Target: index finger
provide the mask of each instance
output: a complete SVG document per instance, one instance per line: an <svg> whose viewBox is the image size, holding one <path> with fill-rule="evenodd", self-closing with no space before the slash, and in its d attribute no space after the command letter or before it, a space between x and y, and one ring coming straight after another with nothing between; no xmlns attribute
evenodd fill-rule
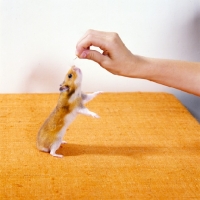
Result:
<svg viewBox="0 0 200 200"><path fill-rule="evenodd" d="M98 47L104 51L107 51L107 41L106 43L107 36L106 32L92 30L88 30L85 34L78 42L76 46L76 55L78 56L85 50L90 49L91 45L92 46Z"/></svg>

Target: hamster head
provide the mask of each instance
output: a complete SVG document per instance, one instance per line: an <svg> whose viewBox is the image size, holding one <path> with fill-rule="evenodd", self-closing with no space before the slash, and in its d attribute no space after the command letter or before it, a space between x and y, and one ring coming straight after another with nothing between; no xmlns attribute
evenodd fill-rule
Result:
<svg viewBox="0 0 200 200"><path fill-rule="evenodd" d="M74 66L73 65L67 73L63 82L60 86L60 92L72 93L74 91L79 87L81 86L82 78L82 73L80 69Z"/></svg>

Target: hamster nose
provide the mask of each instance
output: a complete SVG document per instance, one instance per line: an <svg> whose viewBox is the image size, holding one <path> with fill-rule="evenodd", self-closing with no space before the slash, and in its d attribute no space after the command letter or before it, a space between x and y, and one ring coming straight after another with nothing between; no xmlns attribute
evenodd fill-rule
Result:
<svg viewBox="0 0 200 200"><path fill-rule="evenodd" d="M82 71L78 68L76 67L72 68L76 71L80 72Z"/></svg>

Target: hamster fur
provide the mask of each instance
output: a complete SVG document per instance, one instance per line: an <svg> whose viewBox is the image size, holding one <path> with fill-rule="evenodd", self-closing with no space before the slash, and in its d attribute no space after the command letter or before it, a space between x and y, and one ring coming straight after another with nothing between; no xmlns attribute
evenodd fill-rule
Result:
<svg viewBox="0 0 200 200"><path fill-rule="evenodd" d="M67 143L63 139L67 128L79 113L97 118L100 118L96 113L92 112L85 107L84 104L91 100L100 93L102 93L101 91L95 92L91 94L85 94L81 92L82 73L80 69L74 66L73 65L66 75L64 81L60 86L60 95L57 104L55 108L47 119L41 127L38 133L37 138L37 147L40 151L49 152L52 156L61 157L63 155L56 154L56 150L60 147L61 143Z"/></svg>

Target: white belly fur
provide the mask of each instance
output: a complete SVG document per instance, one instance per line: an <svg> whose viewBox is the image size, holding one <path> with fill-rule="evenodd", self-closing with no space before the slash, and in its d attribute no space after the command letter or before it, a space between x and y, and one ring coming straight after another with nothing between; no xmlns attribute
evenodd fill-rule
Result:
<svg viewBox="0 0 200 200"><path fill-rule="evenodd" d="M60 139L62 143L62 140L66 132L66 130L68 127L76 117L77 115L77 109L74 109L70 114L66 115L64 120L65 122L65 123L62 129L58 132L58 135L59 141Z"/></svg>

